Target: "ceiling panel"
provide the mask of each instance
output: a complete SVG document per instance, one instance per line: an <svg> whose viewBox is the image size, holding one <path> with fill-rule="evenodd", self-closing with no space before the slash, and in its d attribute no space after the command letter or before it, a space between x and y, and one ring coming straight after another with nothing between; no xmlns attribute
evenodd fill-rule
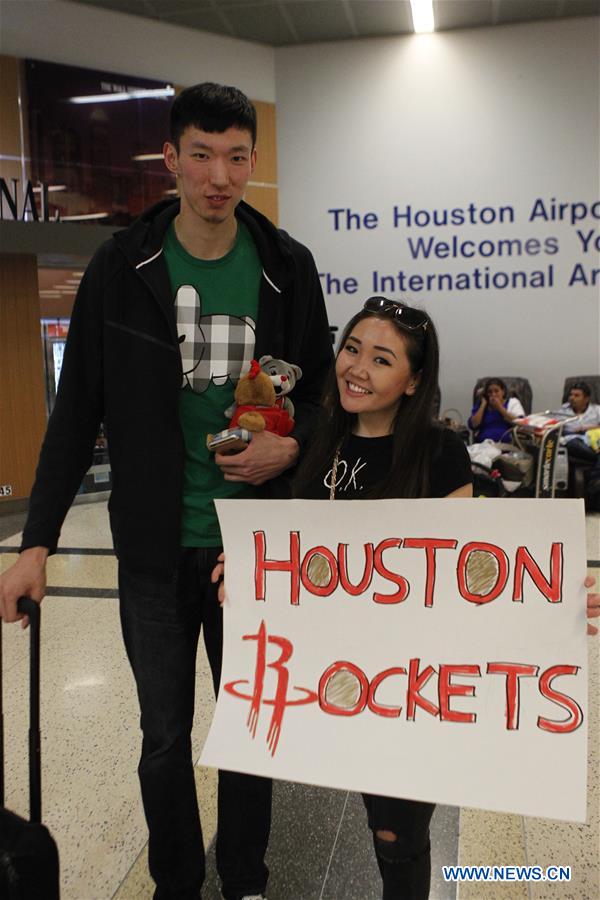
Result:
<svg viewBox="0 0 600 900"><path fill-rule="evenodd" d="M288 26L281 11L279 3L272 3L265 4L251 4L235 5L231 3L221 4L224 8L224 13L232 26L235 37L247 40L260 42L276 46L284 44L296 43L295 36Z"/></svg>
<svg viewBox="0 0 600 900"><path fill-rule="evenodd" d="M113 10L125 13L136 14L142 16L150 16L150 9L144 3L136 2L136 0L70 0L70 2L77 2L82 4L101 7L109 10Z"/></svg>
<svg viewBox="0 0 600 900"><path fill-rule="evenodd" d="M213 33L229 35L274 46L382 35L404 34L413 32L409 0L67 0L154 19ZM587 15L600 15L600 0L434 0L437 31Z"/></svg>
<svg viewBox="0 0 600 900"><path fill-rule="evenodd" d="M562 0L504 0L498 5L497 16L497 24L502 24L521 21L527 21L533 18L555 18L558 12L559 4L563 6L568 5L563 3Z"/></svg>
<svg viewBox="0 0 600 900"><path fill-rule="evenodd" d="M566 0L559 15L563 16L587 16L598 15L600 12L600 4L599 0Z"/></svg>
<svg viewBox="0 0 600 900"><path fill-rule="evenodd" d="M233 8L248 7L253 7L257 8L257 13L260 13L260 7L272 7L284 5L289 1L287 0L211 0L212 4L220 7L226 10Z"/></svg>
<svg viewBox="0 0 600 900"><path fill-rule="evenodd" d="M184 8L172 7L168 15L162 16L161 21L176 25L209 32L209 33L232 36L233 31L223 19L218 10L204 5L202 8Z"/></svg>
<svg viewBox="0 0 600 900"><path fill-rule="evenodd" d="M447 30L461 28L479 27L490 26L494 24L494 5L493 0L454 0L450 4L444 0L434 0L434 12L436 27L440 30Z"/></svg>
<svg viewBox="0 0 600 900"><path fill-rule="evenodd" d="M390 3L385 0L350 0L349 4L360 35L367 36L409 33L413 31L412 17L408 0L396 3Z"/></svg>
<svg viewBox="0 0 600 900"><path fill-rule="evenodd" d="M296 2L286 2L285 7L286 11L290 16L299 42L309 42L323 40L331 40L348 39L356 36L356 32L344 8L344 4L338 0L322 0L318 3Z"/></svg>
<svg viewBox="0 0 600 900"><path fill-rule="evenodd" d="M146 7L146 15L159 15L169 19L172 15L191 10L206 10L215 6L210 0L126 0L132 9ZM142 13L138 11L138 16Z"/></svg>

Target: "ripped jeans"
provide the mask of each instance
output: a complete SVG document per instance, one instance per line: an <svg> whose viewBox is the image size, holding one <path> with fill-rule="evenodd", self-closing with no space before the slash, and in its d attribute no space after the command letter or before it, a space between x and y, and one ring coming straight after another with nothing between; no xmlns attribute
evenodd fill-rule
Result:
<svg viewBox="0 0 600 900"><path fill-rule="evenodd" d="M382 900L426 900L429 896L431 869L429 827L434 808L433 804L402 799L363 794L363 798L367 811L369 826L373 833L373 839L376 856L383 882ZM377 836L380 831L393 832L397 840L387 840Z"/></svg>

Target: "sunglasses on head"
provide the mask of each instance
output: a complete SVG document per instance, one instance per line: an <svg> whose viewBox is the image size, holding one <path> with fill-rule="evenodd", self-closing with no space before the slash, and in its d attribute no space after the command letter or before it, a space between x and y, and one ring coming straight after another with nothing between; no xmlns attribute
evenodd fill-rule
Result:
<svg viewBox="0 0 600 900"><path fill-rule="evenodd" d="M364 304L363 309L367 311L392 316L396 322L401 327L411 331L416 331L421 328L426 331L428 324L428 317L424 312L405 305L399 301L395 301L384 297L375 296L367 299Z"/></svg>

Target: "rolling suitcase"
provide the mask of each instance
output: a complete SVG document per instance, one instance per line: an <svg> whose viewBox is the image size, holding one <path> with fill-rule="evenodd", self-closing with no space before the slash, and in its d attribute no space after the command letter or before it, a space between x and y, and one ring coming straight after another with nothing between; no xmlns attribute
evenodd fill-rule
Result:
<svg viewBox="0 0 600 900"><path fill-rule="evenodd" d="M40 605L29 598L19 598L18 610L30 617L30 698L29 763L30 822L4 808L4 752L1 678L2 674L1 637L0 638L0 803L0 900L59 900L59 863L56 843L45 826L41 824L41 764L39 719L40 693Z"/></svg>

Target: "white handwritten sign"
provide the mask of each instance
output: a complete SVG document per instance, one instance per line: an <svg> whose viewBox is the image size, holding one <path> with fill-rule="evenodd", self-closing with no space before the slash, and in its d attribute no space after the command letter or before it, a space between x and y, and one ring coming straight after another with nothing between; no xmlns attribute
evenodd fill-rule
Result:
<svg viewBox="0 0 600 900"><path fill-rule="evenodd" d="M413 799L579 821L585 821L586 797L587 684L584 591L585 549L583 505L577 500L273 501L217 501L226 555L226 590L223 674L215 718L200 761L206 765L321 785Z"/></svg>

